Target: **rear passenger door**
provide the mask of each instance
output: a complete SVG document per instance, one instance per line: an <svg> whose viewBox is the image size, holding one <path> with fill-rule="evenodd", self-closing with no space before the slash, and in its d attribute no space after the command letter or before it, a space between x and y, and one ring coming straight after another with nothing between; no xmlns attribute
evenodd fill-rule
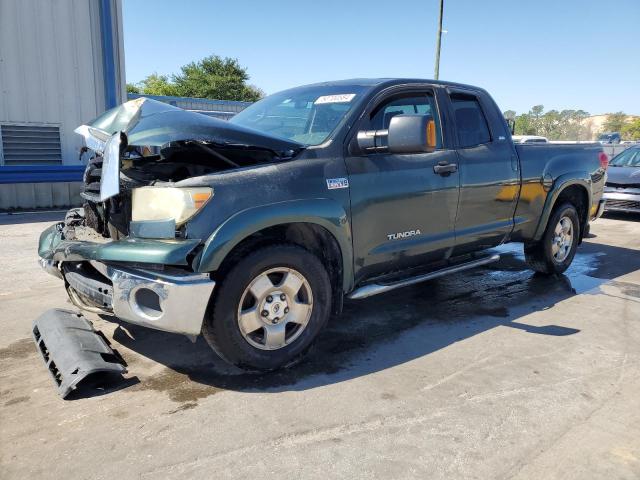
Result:
<svg viewBox="0 0 640 480"><path fill-rule="evenodd" d="M504 125L504 121L495 104L481 93L457 89L448 91L451 113L455 124L460 181L460 189L459 202L455 224L456 242L453 255L462 254L485 248L489 248L500 244L513 229L513 219L520 188L520 181L518 161Z"/></svg>

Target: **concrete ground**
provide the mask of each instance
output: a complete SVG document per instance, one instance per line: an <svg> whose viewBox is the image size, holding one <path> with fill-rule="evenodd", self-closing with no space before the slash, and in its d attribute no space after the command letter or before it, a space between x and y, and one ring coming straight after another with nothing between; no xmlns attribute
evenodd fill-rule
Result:
<svg viewBox="0 0 640 480"><path fill-rule="evenodd" d="M261 376L243 374L216 361L201 338L195 345L183 337L109 322L88 314L129 364L128 382L103 391L88 391L70 400L60 400L29 336L31 321L47 308L69 307L60 281L38 270L35 243L39 232L55 219L54 215L0 217L0 325L0 470L2 479L47 478L162 478L412 478L545 479L568 478L640 479L640 218L618 217L597 220L567 274L556 278L537 277L524 267L519 245L502 247L503 259L498 264L346 305L343 317L333 320L309 359L289 371Z"/></svg>

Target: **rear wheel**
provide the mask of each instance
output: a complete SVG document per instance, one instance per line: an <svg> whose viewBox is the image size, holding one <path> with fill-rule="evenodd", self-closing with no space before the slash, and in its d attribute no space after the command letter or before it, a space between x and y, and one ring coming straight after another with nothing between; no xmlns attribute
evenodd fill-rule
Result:
<svg viewBox="0 0 640 480"><path fill-rule="evenodd" d="M331 288L329 277L323 265L313 254L298 246L285 244L266 247L258 250L239 261L225 276L215 297L212 315L206 318L203 327L203 335L212 348L226 361L242 368L254 370L271 370L293 364L305 354L330 316Z"/></svg>
<svg viewBox="0 0 640 480"><path fill-rule="evenodd" d="M525 259L530 268L540 273L547 274L556 274L563 273L570 265L575 255L580 236L580 224L578 214L575 206L569 203L564 203L554 210L550 218L542 238L539 242L525 244Z"/></svg>

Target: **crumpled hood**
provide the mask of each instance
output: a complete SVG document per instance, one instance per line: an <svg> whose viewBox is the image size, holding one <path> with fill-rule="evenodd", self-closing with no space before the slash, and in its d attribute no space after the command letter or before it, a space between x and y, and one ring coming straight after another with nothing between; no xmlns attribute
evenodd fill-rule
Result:
<svg viewBox="0 0 640 480"><path fill-rule="evenodd" d="M607 183L619 184L623 185L630 184L640 184L640 167L618 167L610 166L607 171Z"/></svg>
<svg viewBox="0 0 640 480"><path fill-rule="evenodd" d="M162 146L172 142L192 140L211 143L222 146L235 146L270 150L280 157L290 157L303 148L303 144L273 136L201 114L189 111L158 101L142 97L125 103L104 113L89 123L75 130L84 137L88 147L100 151L100 145L108 139L101 132L112 135L120 131L126 134L128 145L147 146Z"/></svg>

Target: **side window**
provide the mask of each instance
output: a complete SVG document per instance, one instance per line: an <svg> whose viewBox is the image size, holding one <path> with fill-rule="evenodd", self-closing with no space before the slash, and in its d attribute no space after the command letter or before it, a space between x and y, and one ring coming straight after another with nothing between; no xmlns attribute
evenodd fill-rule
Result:
<svg viewBox="0 0 640 480"><path fill-rule="evenodd" d="M450 98L452 103L455 120L458 139L459 143L462 148L471 147L491 142L491 137L486 118L476 97L472 95L457 93L451 93Z"/></svg>
<svg viewBox="0 0 640 480"><path fill-rule="evenodd" d="M370 116L370 129L374 130L387 129L393 116L403 114L414 114L431 115L435 121L436 129L436 148L440 149L442 146L440 123L434 98L432 94L425 94L420 95L400 96L395 96L388 99L374 109Z"/></svg>

